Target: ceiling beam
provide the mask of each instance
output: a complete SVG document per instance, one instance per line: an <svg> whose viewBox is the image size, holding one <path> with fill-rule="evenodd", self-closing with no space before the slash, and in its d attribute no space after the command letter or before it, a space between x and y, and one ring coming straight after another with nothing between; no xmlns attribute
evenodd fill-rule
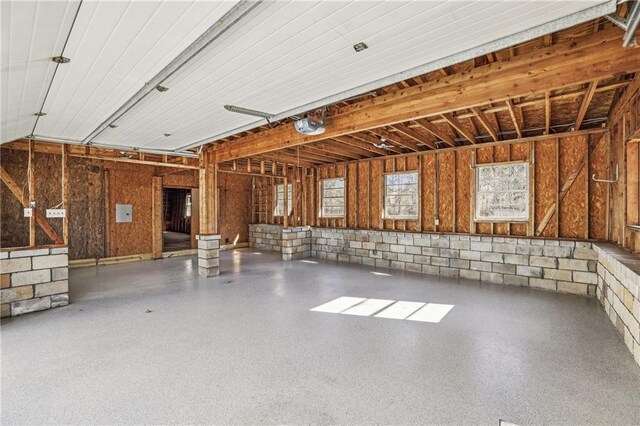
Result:
<svg viewBox="0 0 640 426"><path fill-rule="evenodd" d="M597 81L593 81L589 83L581 103L576 120L574 128L575 131L579 130L585 117L592 99L595 93L596 88L598 83Z"/></svg>
<svg viewBox="0 0 640 426"><path fill-rule="evenodd" d="M454 74L436 81L418 85L363 101L341 108L339 114L326 118L327 126L325 134L300 136L292 126L282 126L234 141L215 145L214 161L224 161L264 152L274 151L287 146L301 145L320 140L381 127L485 104L489 100L497 102L519 97L528 96L547 91L611 77L619 73L628 73L640 70L640 58L620 46L621 29L611 28L591 35L556 44L514 57L511 61L489 64L464 73Z"/></svg>
<svg viewBox="0 0 640 426"><path fill-rule="evenodd" d="M441 115L446 121L470 142L475 145L477 142L475 135L471 132L455 117L454 117L452 113L446 113Z"/></svg>
<svg viewBox="0 0 640 426"><path fill-rule="evenodd" d="M471 109L480 123L487 131L490 135L494 141L499 141L498 133L489 119L479 107L472 107Z"/></svg>

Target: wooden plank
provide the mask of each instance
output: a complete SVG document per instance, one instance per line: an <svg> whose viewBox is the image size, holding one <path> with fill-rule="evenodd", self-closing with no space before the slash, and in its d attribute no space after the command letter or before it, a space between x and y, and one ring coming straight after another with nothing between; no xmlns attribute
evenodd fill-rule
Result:
<svg viewBox="0 0 640 426"><path fill-rule="evenodd" d="M68 145L62 145L61 150L62 174L62 207L65 213L63 219L63 233L62 238L65 245L69 245L69 184Z"/></svg>
<svg viewBox="0 0 640 426"><path fill-rule="evenodd" d="M455 117L454 117L452 113L446 113L441 115L444 119L462 135L470 142L473 144L477 143L475 136Z"/></svg>
<svg viewBox="0 0 640 426"><path fill-rule="evenodd" d="M158 259L162 258L163 246L163 178L160 176L154 176L152 179L152 259Z"/></svg>
<svg viewBox="0 0 640 426"><path fill-rule="evenodd" d="M595 93L597 86L598 82L597 80L589 83L586 91L581 103L576 120L574 127L574 130L580 130L580 128L588 110L588 108Z"/></svg>
<svg viewBox="0 0 640 426"><path fill-rule="evenodd" d="M425 119L418 119L414 121L427 131L437 138L441 140L445 143L451 147L455 147L455 142L453 138L449 135L443 132L435 125Z"/></svg>
<svg viewBox="0 0 640 426"><path fill-rule="evenodd" d="M29 204L36 201L35 180L35 157L34 144L33 140L29 140L28 163L28 184ZM36 217L35 213L38 207L33 208L33 214L29 219L29 245L32 247L36 246Z"/></svg>
<svg viewBox="0 0 640 426"><path fill-rule="evenodd" d="M494 142L499 140L497 131L489 119L479 107L472 107L471 109L484 128L485 128L492 138Z"/></svg>
<svg viewBox="0 0 640 426"><path fill-rule="evenodd" d="M507 99L505 102L508 108L508 111L513 124L515 130L519 139L523 137L522 130L522 124L519 119L519 117L516 113L515 108L511 99Z"/></svg>

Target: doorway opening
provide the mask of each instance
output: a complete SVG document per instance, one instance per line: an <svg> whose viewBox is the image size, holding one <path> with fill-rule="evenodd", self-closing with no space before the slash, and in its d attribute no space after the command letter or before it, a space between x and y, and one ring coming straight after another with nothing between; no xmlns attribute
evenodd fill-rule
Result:
<svg viewBox="0 0 640 426"><path fill-rule="evenodd" d="M164 188L163 191L163 252L170 252L184 250L192 249L192 192L190 189L174 188Z"/></svg>

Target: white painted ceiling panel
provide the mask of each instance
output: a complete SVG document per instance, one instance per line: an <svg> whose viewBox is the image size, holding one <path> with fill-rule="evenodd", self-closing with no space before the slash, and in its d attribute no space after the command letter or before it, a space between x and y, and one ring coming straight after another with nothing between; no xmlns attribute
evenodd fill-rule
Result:
<svg viewBox="0 0 640 426"><path fill-rule="evenodd" d="M605 3L615 8L613 0L495 0L487 1L277 1L261 3L164 83L170 90L163 93L153 91L117 121L118 128L107 128L92 141L115 146L173 150L199 141L208 140L243 127L264 124L259 118L227 112L222 106L229 104L276 114L295 109L414 68L455 55ZM39 136L80 141L86 138L177 56L239 2L235 1L139 1L97 2L86 0L81 6L63 54L72 61L58 67L43 109L48 115L39 119L35 132ZM51 57L61 54L78 2L2 2L2 142L30 134L55 70ZM362 40L369 49L357 54L351 47Z"/></svg>
<svg viewBox="0 0 640 426"><path fill-rule="evenodd" d="M34 114L39 112L56 67L56 63L52 62L51 58L59 55L62 51L78 7L78 1L28 2L12 2L2 1L0 5L1 39L1 69L0 73L1 111L0 141L7 142L31 134L37 118Z"/></svg>
<svg viewBox="0 0 640 426"><path fill-rule="evenodd" d="M164 93L152 93L118 121L118 128L106 130L94 140L98 143L132 145L152 149L173 149L253 123L257 125L265 123L253 117L240 115L224 110L223 105L230 104L272 113L279 113L493 41L546 23L603 2L599 1L532 1L452 2L277 2L262 5L227 34L166 82L170 90ZM354 52L352 45L360 41L366 42L370 48L360 53Z"/></svg>
<svg viewBox="0 0 640 426"><path fill-rule="evenodd" d="M141 88L148 81L230 9L236 2L199 2L187 1L150 2L128 1L124 2L89 2L82 5L65 53L72 62L60 67L45 106L48 113L38 124L37 133L52 137L82 140Z"/></svg>

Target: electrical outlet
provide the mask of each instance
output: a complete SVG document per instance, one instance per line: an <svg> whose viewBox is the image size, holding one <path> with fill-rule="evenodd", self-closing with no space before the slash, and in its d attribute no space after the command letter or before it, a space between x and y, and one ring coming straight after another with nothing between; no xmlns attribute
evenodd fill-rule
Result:
<svg viewBox="0 0 640 426"><path fill-rule="evenodd" d="M64 218L65 216L65 209L47 209L46 212L46 217L49 218Z"/></svg>
<svg viewBox="0 0 640 426"><path fill-rule="evenodd" d="M437 217L435 220L435 225L438 226L439 224L439 220Z"/></svg>
<svg viewBox="0 0 640 426"><path fill-rule="evenodd" d="M28 217L29 218L33 216L33 209L31 208L24 208L24 217Z"/></svg>

